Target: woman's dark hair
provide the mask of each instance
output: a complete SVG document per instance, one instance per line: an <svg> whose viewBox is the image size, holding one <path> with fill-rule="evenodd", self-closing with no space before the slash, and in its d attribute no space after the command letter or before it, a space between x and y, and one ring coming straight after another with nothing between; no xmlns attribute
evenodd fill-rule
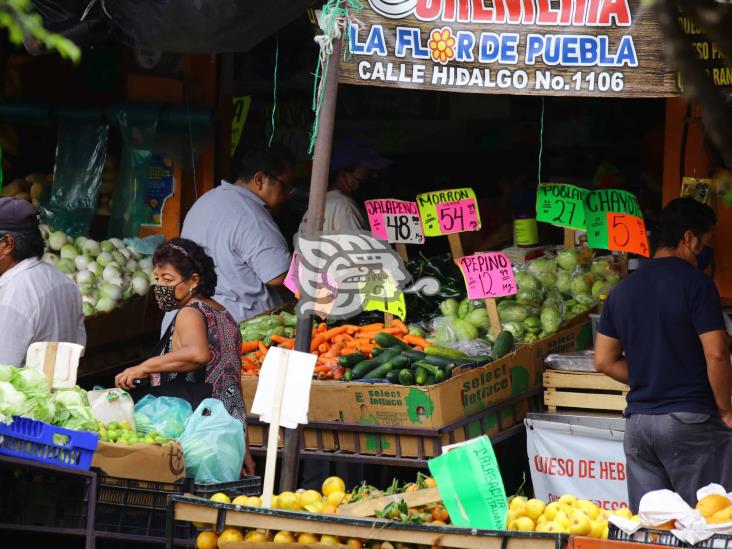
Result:
<svg viewBox="0 0 732 549"><path fill-rule="evenodd" d="M288 165L294 165L295 161L293 153L285 146L274 142L271 146L261 146L250 149L235 160L235 175L237 179L244 181L248 181L252 179L257 172L263 172L271 176L277 177L283 174L287 169Z"/></svg>
<svg viewBox="0 0 732 549"><path fill-rule="evenodd" d="M200 282L196 294L209 298L214 295L217 282L213 259L205 252L203 247L190 240L182 238L175 238L159 245L154 253L152 261L155 266L167 264L173 267L185 280L198 273Z"/></svg>
<svg viewBox="0 0 732 549"><path fill-rule="evenodd" d="M34 257L39 258L43 256L45 246L43 238L38 227L31 229L26 229L18 231L5 231L4 234L13 237L14 243L13 258L17 261L22 261L26 259Z"/></svg>
<svg viewBox="0 0 732 549"><path fill-rule="evenodd" d="M679 198L673 200L661 211L654 236L655 248L663 247L676 248L683 238L686 231L690 230L699 237L712 230L716 223L716 215L712 208L692 198Z"/></svg>

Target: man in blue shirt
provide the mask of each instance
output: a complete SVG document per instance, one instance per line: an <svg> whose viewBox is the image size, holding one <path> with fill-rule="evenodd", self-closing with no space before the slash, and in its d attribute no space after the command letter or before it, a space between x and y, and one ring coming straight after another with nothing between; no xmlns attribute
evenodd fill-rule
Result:
<svg viewBox="0 0 732 549"><path fill-rule="evenodd" d="M196 201L186 216L181 233L182 237L192 240L205 248L214 261L218 281L214 298L225 307L238 323L274 307L282 302L276 290L283 285L292 258L287 243L272 217L271 211L281 207L290 196L294 179L294 158L289 150L282 146L275 144L270 147L253 148L237 161L236 180L232 183L224 181L217 187L207 192ZM163 333L172 320L174 313L168 313L163 322Z"/></svg>
<svg viewBox="0 0 732 549"><path fill-rule="evenodd" d="M656 234L656 254L610 293L599 323L595 351L595 369L629 386L624 447L627 463L630 506L635 511L643 495L651 490L668 489L675 491L691 505L696 504L696 490L712 482L720 484L732 491L732 370L720 299L712 278L704 273L713 258L711 243L716 217L712 209L692 199L684 198L671 201L661 213Z"/></svg>

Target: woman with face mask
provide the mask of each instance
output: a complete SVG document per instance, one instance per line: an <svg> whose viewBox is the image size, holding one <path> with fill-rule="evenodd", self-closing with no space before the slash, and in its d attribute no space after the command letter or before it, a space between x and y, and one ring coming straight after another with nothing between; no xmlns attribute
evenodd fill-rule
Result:
<svg viewBox="0 0 732 549"><path fill-rule="evenodd" d="M222 305L212 299L217 281L213 261L199 245L187 239L177 238L161 244L152 255L156 282L152 289L158 305L164 312L177 311L175 318L160 344L161 353L136 366L128 368L116 376L115 385L121 389L134 390L140 381L151 377L163 387L168 383L181 387L181 383L205 389L210 396L221 401L231 416L245 423L245 414L240 382L240 360L241 336L237 323ZM254 464L247 448L244 470L246 474L254 474Z"/></svg>

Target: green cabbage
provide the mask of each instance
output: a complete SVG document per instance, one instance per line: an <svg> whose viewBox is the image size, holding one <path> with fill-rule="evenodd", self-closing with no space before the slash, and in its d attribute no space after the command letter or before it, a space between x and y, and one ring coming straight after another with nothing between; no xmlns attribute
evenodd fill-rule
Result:
<svg viewBox="0 0 732 549"><path fill-rule="evenodd" d="M4 381L0 381L0 415L7 416L4 420L8 422L9 417L15 415L21 415L27 399L25 395L16 388L9 382Z"/></svg>
<svg viewBox="0 0 732 549"><path fill-rule="evenodd" d="M515 273L515 279L519 289L526 289L541 290L542 288L541 284L538 279L529 273L520 271Z"/></svg>
<svg viewBox="0 0 732 549"><path fill-rule="evenodd" d="M609 275L613 272L612 264L613 262L612 258L605 256L607 257L598 258L593 261L591 265L591 273L594 275L603 277L603 278Z"/></svg>
<svg viewBox="0 0 732 549"><path fill-rule="evenodd" d="M443 301L440 305L440 310L444 316L452 317L457 316L460 304L457 300L451 298Z"/></svg>
<svg viewBox="0 0 732 549"><path fill-rule="evenodd" d="M536 275L538 279L545 287L549 288L555 286L557 281L557 274L550 272L543 272L545 273L540 273Z"/></svg>
<svg viewBox="0 0 732 549"><path fill-rule="evenodd" d="M529 314L528 309L524 306L520 304L516 303L505 307L503 309L499 309L499 315L501 322L506 322L517 321L521 322L527 318Z"/></svg>
<svg viewBox="0 0 732 549"><path fill-rule="evenodd" d="M520 303L528 304L537 306L541 304L543 300L543 295L539 290L522 288L518 291L516 295L516 300Z"/></svg>
<svg viewBox="0 0 732 549"><path fill-rule="evenodd" d="M50 396L50 389L48 380L42 370L31 368L18 368L14 373L11 381L14 386L28 397L46 397Z"/></svg>
<svg viewBox="0 0 732 549"><path fill-rule="evenodd" d="M0 381L10 382L17 367L10 365L0 365Z"/></svg>
<svg viewBox="0 0 732 549"><path fill-rule="evenodd" d="M465 320L477 328L485 330L489 329L489 320L487 310L483 308L484 309L475 309L467 314Z"/></svg>
<svg viewBox="0 0 732 549"><path fill-rule="evenodd" d="M566 271L572 271L578 264L578 257L579 253L577 249L573 248L562 250L557 256L557 260L556 261L558 266Z"/></svg>
<svg viewBox="0 0 732 549"><path fill-rule="evenodd" d="M552 307L544 307L541 312L540 318L543 331L548 334L552 334L557 332L561 324L561 317L558 310Z"/></svg>
<svg viewBox="0 0 732 549"><path fill-rule="evenodd" d="M98 427L97 423L91 412L86 391L76 386L74 389L59 390L52 395L51 400L56 408L55 414L52 423L61 427L81 431L87 431L96 432Z"/></svg>
<svg viewBox="0 0 732 549"><path fill-rule="evenodd" d="M511 321L503 324L503 328L508 331L511 332L515 340L519 341L524 337L525 331L524 325L518 321Z"/></svg>
<svg viewBox="0 0 732 549"><path fill-rule="evenodd" d="M546 258L538 258L529 262L528 270L533 276L539 277L540 274L549 273L553 274L556 273L556 261Z"/></svg>
<svg viewBox="0 0 732 549"><path fill-rule="evenodd" d="M458 341L470 341L478 338L479 333L477 328L469 322L462 319L457 318L451 319L451 323Z"/></svg>
<svg viewBox="0 0 732 549"><path fill-rule="evenodd" d="M470 302L468 299L464 299L464 300L460 302L457 315L461 319L465 319L468 313L472 310Z"/></svg>
<svg viewBox="0 0 732 549"><path fill-rule="evenodd" d="M556 283L556 287L562 294L567 295L571 295L570 282L571 284L571 277L570 273L562 271L558 273Z"/></svg>
<svg viewBox="0 0 732 549"><path fill-rule="evenodd" d="M572 295L576 297L577 295L581 294L585 294L590 295L592 288L592 278L588 276L583 274L578 274L580 275L573 276L570 282L570 288Z"/></svg>
<svg viewBox="0 0 732 549"><path fill-rule="evenodd" d="M533 316L529 316L523 321L523 325L527 332L534 333L538 333L542 330L542 325L539 317Z"/></svg>
<svg viewBox="0 0 732 549"><path fill-rule="evenodd" d="M51 423L55 415L55 406L52 400L47 397L41 397L35 396L27 398L20 415L49 423Z"/></svg>

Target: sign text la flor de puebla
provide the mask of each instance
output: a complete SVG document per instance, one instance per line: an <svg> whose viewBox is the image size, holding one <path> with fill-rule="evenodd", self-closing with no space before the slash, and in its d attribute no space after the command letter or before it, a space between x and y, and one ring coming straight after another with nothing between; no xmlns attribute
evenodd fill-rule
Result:
<svg viewBox="0 0 732 549"><path fill-rule="evenodd" d="M355 16L349 31L351 56L342 63L341 83L476 93L635 97L673 96L679 93L675 74L665 64L662 37L651 8L641 6L641 0L369 0Z"/></svg>

